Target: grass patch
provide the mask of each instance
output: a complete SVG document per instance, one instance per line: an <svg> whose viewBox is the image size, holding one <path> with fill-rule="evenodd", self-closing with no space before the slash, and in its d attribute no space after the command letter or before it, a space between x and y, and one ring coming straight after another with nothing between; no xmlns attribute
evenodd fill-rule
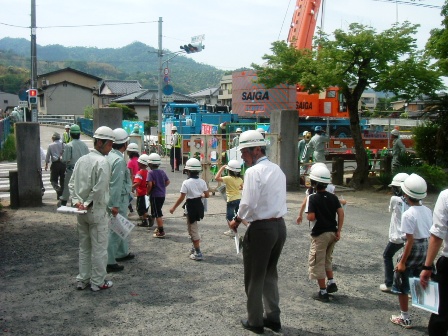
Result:
<svg viewBox="0 0 448 336"><path fill-rule="evenodd" d="M13 161L17 159L16 147L15 140L15 136L11 133L6 140L4 144L2 149L0 151L0 161Z"/></svg>

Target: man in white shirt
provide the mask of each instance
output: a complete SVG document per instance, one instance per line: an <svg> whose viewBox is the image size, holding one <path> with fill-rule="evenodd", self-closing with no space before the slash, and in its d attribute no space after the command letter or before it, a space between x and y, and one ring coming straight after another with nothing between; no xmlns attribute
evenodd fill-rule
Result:
<svg viewBox="0 0 448 336"><path fill-rule="evenodd" d="M438 314L432 314L428 326L428 331L430 336L443 335L448 335L448 188L440 193L435 206L433 214L433 224L430 230L431 235L430 237L426 260L420 275L420 281L423 287L426 288L433 269L433 263L443 242L442 256L438 260L436 264L437 272L437 280L439 284L439 309Z"/></svg>
<svg viewBox="0 0 448 336"><path fill-rule="evenodd" d="M238 213L230 223L230 227L236 231L239 224L244 220L250 223L245 234L243 244L244 274L245 289L247 297L247 306L248 318L240 321L245 329L258 333L264 333L264 326L276 332L281 330L279 301L277 263L286 239L286 227L283 217L287 214L286 199L286 178L279 166L269 161L266 156L266 139L257 131L252 130L241 133L238 148L241 149L242 158L250 168L246 170L244 177L244 185Z"/></svg>

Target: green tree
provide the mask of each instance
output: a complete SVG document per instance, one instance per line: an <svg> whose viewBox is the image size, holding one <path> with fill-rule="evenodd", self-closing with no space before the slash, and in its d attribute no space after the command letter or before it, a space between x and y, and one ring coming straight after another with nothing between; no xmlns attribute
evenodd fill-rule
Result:
<svg viewBox="0 0 448 336"><path fill-rule="evenodd" d="M112 103L108 106L110 107L114 107L121 108L123 113L123 120L138 120L137 114L134 110L129 107L128 106L116 103Z"/></svg>
<svg viewBox="0 0 448 336"><path fill-rule="evenodd" d="M264 55L263 59L267 61L267 67L252 65L258 72L259 81L268 87L272 87L281 83L294 84L299 83L310 93L319 92L328 86L338 86L346 100L349 113L350 125L355 147L357 167L349 184L356 189L361 189L368 184L368 158L363 145L358 108L358 103L364 90L369 87L373 88L377 91L390 91L398 96L409 99L420 94L430 94L442 86L438 72L430 68L429 59L417 50L414 36L418 26L406 22L401 25L397 24L381 33L370 27L355 23L351 24L347 32L340 29L336 30L332 39L326 34L319 32L315 40L313 50L297 50L283 42L274 42L271 49L274 55Z"/></svg>

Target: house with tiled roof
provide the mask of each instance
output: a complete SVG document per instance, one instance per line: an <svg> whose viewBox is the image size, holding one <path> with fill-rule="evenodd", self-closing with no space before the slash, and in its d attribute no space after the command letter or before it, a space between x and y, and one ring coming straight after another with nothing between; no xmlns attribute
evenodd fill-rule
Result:
<svg viewBox="0 0 448 336"><path fill-rule="evenodd" d="M158 89L143 89L114 99L110 102L120 103L119 104L125 105L135 110L140 121L157 120L158 98ZM174 103L196 103L195 99L189 96L174 92L173 91L172 97ZM164 106L166 102L162 102L162 106Z"/></svg>
<svg viewBox="0 0 448 336"><path fill-rule="evenodd" d="M98 83L102 78L68 67L63 69L41 74L37 76L38 102L38 113L49 115L69 115L82 116L86 107L91 106L97 109L99 104L98 97Z"/></svg>
<svg viewBox="0 0 448 336"><path fill-rule="evenodd" d="M218 98L219 88L207 88L202 90L189 94L189 96L196 100L199 105L216 105L218 102Z"/></svg>
<svg viewBox="0 0 448 336"><path fill-rule="evenodd" d="M99 87L100 107L105 107L109 105L113 99L126 95L142 90L142 86L138 80L105 80L101 82Z"/></svg>

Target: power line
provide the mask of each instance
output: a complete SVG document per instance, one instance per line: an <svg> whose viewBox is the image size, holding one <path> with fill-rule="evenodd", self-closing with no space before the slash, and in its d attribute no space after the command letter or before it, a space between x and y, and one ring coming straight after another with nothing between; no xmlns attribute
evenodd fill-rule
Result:
<svg viewBox="0 0 448 336"><path fill-rule="evenodd" d="M291 3L291 0L289 0L289 1L285 14L281 27L277 40L281 39L280 38L281 33L283 29L284 24L286 19L286 17L288 13L289 8Z"/></svg>
<svg viewBox="0 0 448 336"><path fill-rule="evenodd" d="M397 4L402 4L415 6L419 7L430 8L441 9L442 7L442 6L426 4L424 3L419 3L407 1L399 0L372 0L374 1L381 2L385 2Z"/></svg>
<svg viewBox="0 0 448 336"><path fill-rule="evenodd" d="M69 25L51 26L47 26L35 27L39 29L62 28L72 28L91 27L108 26L127 25L144 24L151 23L155 23L159 21L143 21L141 22L137 22L117 23L110 23L96 24L76 25ZM2 25L20 28L24 28L28 29L31 27L27 26L21 26L9 24L1 22L0 21L0 25Z"/></svg>

